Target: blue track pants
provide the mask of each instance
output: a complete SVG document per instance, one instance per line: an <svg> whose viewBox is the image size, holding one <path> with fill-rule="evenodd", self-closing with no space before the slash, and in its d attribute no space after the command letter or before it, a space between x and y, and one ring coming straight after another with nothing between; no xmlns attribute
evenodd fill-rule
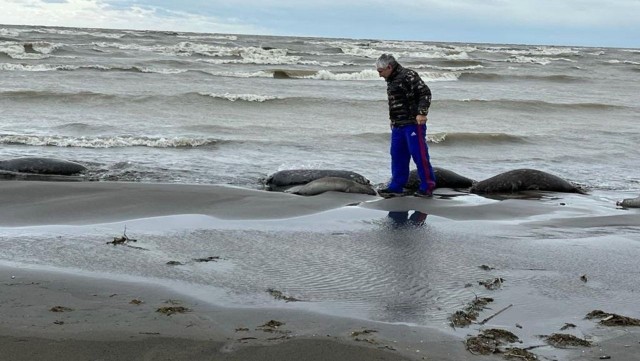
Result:
<svg viewBox="0 0 640 361"><path fill-rule="evenodd" d="M391 156L391 168L392 178L388 188L398 193L402 191L409 178L410 166L410 159L413 158L420 180L420 190L424 192L432 192L436 185L436 179L430 160L426 138L426 125L413 124L399 127L392 127L390 152Z"/></svg>

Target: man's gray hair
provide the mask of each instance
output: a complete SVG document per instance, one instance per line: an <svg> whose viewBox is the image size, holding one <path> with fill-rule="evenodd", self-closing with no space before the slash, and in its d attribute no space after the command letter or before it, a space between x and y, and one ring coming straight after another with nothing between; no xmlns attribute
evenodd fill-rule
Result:
<svg viewBox="0 0 640 361"><path fill-rule="evenodd" d="M382 54L377 60L376 63L376 67L381 69L385 68L390 65L394 68L396 66L397 62L393 55L384 53L386 54Z"/></svg>

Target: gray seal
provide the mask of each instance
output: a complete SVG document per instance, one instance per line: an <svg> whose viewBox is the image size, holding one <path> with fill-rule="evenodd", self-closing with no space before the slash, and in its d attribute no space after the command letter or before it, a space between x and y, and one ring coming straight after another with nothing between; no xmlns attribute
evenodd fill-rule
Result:
<svg viewBox="0 0 640 361"><path fill-rule="evenodd" d="M82 172L87 169L83 165L73 162L60 159L35 157L25 157L21 158L0 161L0 170L21 173L27 173L45 175L74 175Z"/></svg>
<svg viewBox="0 0 640 361"><path fill-rule="evenodd" d="M476 181L449 170L438 167L433 167L436 180L436 188L441 188L464 189L471 187ZM415 169L410 172L408 181L404 188L410 191L415 191L419 189L420 181L417 171Z"/></svg>
<svg viewBox="0 0 640 361"><path fill-rule="evenodd" d="M321 178L330 177L335 177L347 179L363 185L369 185L370 181L362 175L351 171L341 170L319 169L294 169L292 170L285 170L277 172L271 175L266 179L265 184L267 190L276 191L283 191L297 185L307 184L308 183Z"/></svg>
<svg viewBox="0 0 640 361"><path fill-rule="evenodd" d="M626 208L640 208L640 195L639 197L623 199L622 201L618 201L615 205Z"/></svg>
<svg viewBox="0 0 640 361"><path fill-rule="evenodd" d="M471 193L481 194L502 193L515 193L523 191L548 191L570 193L586 193L575 185L557 176L541 171L533 169L516 169L495 176L479 182L473 185L470 190Z"/></svg>
<svg viewBox="0 0 640 361"><path fill-rule="evenodd" d="M288 192L300 195L311 196L323 193L328 191L332 191L350 193L358 193L371 195L375 195L377 194L371 185L367 185L356 182L352 180L339 177L322 177L324 178L317 179L306 184L289 189Z"/></svg>

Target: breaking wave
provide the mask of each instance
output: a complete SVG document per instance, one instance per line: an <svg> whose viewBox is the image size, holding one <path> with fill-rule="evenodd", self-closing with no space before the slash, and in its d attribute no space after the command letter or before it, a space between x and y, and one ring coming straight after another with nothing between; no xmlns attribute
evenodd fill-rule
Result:
<svg viewBox="0 0 640 361"><path fill-rule="evenodd" d="M15 145L42 146L68 147L91 148L143 147L158 148L190 148L212 146L219 144L224 141L218 139L206 138L176 137L143 137L122 135L118 136L90 137L50 136L32 135L22 135L0 134L0 144Z"/></svg>
<svg viewBox="0 0 640 361"><path fill-rule="evenodd" d="M527 142L526 138L519 136L503 133L467 133L469 132L451 133L444 132L440 133L428 134L428 140L435 144L449 145L463 143L463 144L486 145L506 144L517 143L525 143Z"/></svg>
<svg viewBox="0 0 640 361"><path fill-rule="evenodd" d="M114 66L96 65L64 65L42 64L31 65L29 64L24 64L2 63L0 66L0 70L9 71L47 72L48 71L75 71L86 70L109 71L116 71L131 72L146 73L169 74L178 74L187 72L188 70L148 67L133 66L127 67Z"/></svg>
<svg viewBox="0 0 640 361"><path fill-rule="evenodd" d="M234 102L237 101L256 102L260 103L272 100L283 99L283 98L275 96L260 95L252 94L236 94L226 93L222 94L210 93L202 93L202 92L197 94L214 98L226 100Z"/></svg>

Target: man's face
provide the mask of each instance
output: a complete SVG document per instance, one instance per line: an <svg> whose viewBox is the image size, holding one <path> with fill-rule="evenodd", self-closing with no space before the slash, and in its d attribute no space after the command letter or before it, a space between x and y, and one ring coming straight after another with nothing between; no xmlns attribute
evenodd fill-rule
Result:
<svg viewBox="0 0 640 361"><path fill-rule="evenodd" d="M387 65L386 67L382 68L377 68L377 72L378 71L380 77L382 77L386 79L391 75L392 69L391 65Z"/></svg>

